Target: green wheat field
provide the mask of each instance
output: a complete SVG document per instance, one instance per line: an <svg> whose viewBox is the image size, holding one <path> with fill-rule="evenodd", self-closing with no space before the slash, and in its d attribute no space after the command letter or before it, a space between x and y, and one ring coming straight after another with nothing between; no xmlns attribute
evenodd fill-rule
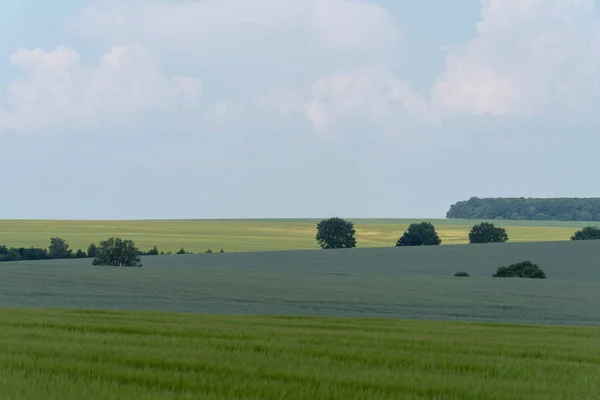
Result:
<svg viewBox="0 0 600 400"><path fill-rule="evenodd" d="M129 312L28 309L5 309L0 312L0 391L7 400L102 399L110 400L151 399L286 399L336 400L369 399L596 399L600 390L600 337L598 329L565 327L511 326L448 322L301 317L217 316Z"/></svg>
<svg viewBox="0 0 600 400"><path fill-rule="evenodd" d="M568 237L583 224L512 222L507 231L514 237L510 243L399 248L392 245L410 221L361 221L356 224L358 238L375 238L358 249L314 250L315 221L162 221L130 222L0 221L1 244L46 246L49 236L63 236L76 248L115 234L134 239L143 248L156 244L159 248L196 250L226 248L226 253L142 257L143 268L94 267L90 259L50 260L0 263L0 398L14 400L61 399L324 399L599 399L600 391L600 241L568 241ZM526 260L538 263L548 275L547 280L490 278L498 266ZM455 237L459 244L474 221L434 221L443 238ZM457 271L467 271L471 277L453 277Z"/></svg>
<svg viewBox="0 0 600 400"><path fill-rule="evenodd" d="M117 236L134 240L140 249L147 250L156 245L160 250L175 252L182 247L191 252L202 252L208 249L231 251L263 251L319 248L315 240L317 219L269 219L263 220L147 220L125 221L0 220L0 244L18 247L48 247L50 237L58 236L67 240L72 248L85 250L92 241L96 243L111 236ZM511 241L519 242L568 240L574 232L584 226L595 223L543 221L493 221L498 225L506 228ZM392 247L410 224L422 219L354 219L358 247ZM482 221L468 220L425 219L434 224L444 244L459 244L468 242L468 232L473 225Z"/></svg>

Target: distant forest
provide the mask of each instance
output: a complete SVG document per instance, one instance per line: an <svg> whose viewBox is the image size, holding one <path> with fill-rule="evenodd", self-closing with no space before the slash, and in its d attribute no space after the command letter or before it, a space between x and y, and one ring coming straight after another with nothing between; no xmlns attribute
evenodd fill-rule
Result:
<svg viewBox="0 0 600 400"><path fill-rule="evenodd" d="M460 201L452 205L446 215L447 218L464 219L490 219L523 220L547 220L570 221L600 221L600 198L481 198L473 197L466 201Z"/></svg>

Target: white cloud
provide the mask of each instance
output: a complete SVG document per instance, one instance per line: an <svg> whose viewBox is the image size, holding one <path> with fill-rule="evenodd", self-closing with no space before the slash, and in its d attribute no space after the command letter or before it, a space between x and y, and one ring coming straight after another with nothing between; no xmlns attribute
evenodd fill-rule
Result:
<svg viewBox="0 0 600 400"><path fill-rule="evenodd" d="M312 86L311 99L303 105L304 112L317 131L326 132L335 131L340 123L360 119L387 130L393 130L398 123L400 119L410 119L423 124L432 125L438 125L440 120L430 109L426 101L411 89L407 83L403 81L387 70L374 68L362 68L354 71L334 74L317 79Z"/></svg>
<svg viewBox="0 0 600 400"><path fill-rule="evenodd" d="M600 24L593 0L482 0L482 19L478 26L478 36L474 38L461 50L448 55L445 70L436 82L432 90L432 98L435 104L448 110L478 114L509 115L528 117L539 114L554 106L564 109L576 109L581 102L598 95L598 81L600 74Z"/></svg>
<svg viewBox="0 0 600 400"><path fill-rule="evenodd" d="M108 53L100 57L99 63L94 66L85 65L75 50L61 46L52 51L45 51L41 49L20 49L10 56L11 63L23 72L23 76L7 87L8 108L0 111L0 130L33 131L48 125L78 122L82 123L97 121L99 117L113 120L127 118L147 110L161 110L194 105L201 93L201 84L197 79L186 77L177 77L170 79L164 76L157 59L149 51L139 46L113 46Z"/></svg>
<svg viewBox="0 0 600 400"><path fill-rule="evenodd" d="M398 29L387 10L371 1L365 0L236 0L146 0L142 1L122 0L103 1L97 0L83 10L71 23L78 33L113 41L124 41L158 47L168 50L193 50L197 56L209 53L232 56L236 49L245 58L251 51L254 56L268 54L271 58L284 53L302 52L304 62L319 62L309 56L336 50L366 54L374 58L374 53L387 57L386 52L398 36Z"/></svg>

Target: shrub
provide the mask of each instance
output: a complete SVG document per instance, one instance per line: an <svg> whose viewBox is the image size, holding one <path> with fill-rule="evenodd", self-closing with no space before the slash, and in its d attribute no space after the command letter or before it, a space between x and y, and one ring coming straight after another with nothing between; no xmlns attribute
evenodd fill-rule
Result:
<svg viewBox="0 0 600 400"><path fill-rule="evenodd" d="M456 277L469 277L470 275L466 272L457 272L453 275Z"/></svg>
<svg viewBox="0 0 600 400"><path fill-rule="evenodd" d="M524 261L513 265L499 267L493 277L520 278L529 278L546 279L546 276L544 272L538 265L534 264L530 261Z"/></svg>
<svg viewBox="0 0 600 400"><path fill-rule="evenodd" d="M356 240L354 236L356 232L353 223L338 217L333 217L331 218L322 220L317 225L317 232L316 239L319 245L323 249L331 249L354 248L356 247Z"/></svg>
<svg viewBox="0 0 600 400"><path fill-rule="evenodd" d="M218 252L220 253L224 253L225 252L223 248Z"/></svg>
<svg viewBox="0 0 600 400"><path fill-rule="evenodd" d="M185 252L184 248L182 248L175 253L179 255L183 254L186 254L186 250Z"/></svg>
<svg viewBox="0 0 600 400"><path fill-rule="evenodd" d="M496 227L493 223L484 222L483 223L473 226L469 234L469 241L471 244L482 243L500 243L508 241L508 236L505 229L501 227Z"/></svg>
<svg viewBox="0 0 600 400"><path fill-rule="evenodd" d="M208 250L204 253L210 254L213 253L211 249L207 249Z"/></svg>
<svg viewBox="0 0 600 400"><path fill-rule="evenodd" d="M600 228L593 226L588 226L576 232L575 233L571 238L571 240L596 240L600 239Z"/></svg>
<svg viewBox="0 0 600 400"><path fill-rule="evenodd" d="M409 226L407 231L397 240L396 246L421 246L440 245L442 242L437 233L434 226L428 222L423 222L419 223L414 223Z"/></svg>

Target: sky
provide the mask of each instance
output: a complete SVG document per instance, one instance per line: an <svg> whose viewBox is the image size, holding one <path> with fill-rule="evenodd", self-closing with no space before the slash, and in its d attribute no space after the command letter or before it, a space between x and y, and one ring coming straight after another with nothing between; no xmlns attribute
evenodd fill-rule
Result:
<svg viewBox="0 0 600 400"><path fill-rule="evenodd" d="M597 197L597 160L600 136L600 4L593 0L417 0L118 0L5 0L0 3L0 171L2 175L0 218L101 219L176 218L290 218L339 216L349 218L442 218L452 203L473 197Z"/></svg>

